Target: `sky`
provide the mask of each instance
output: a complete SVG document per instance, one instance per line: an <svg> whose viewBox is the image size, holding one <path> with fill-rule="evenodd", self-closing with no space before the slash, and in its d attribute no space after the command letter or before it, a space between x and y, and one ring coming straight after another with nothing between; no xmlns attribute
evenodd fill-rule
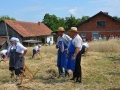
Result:
<svg viewBox="0 0 120 90"><path fill-rule="evenodd" d="M56 15L56 16L61 18L70 17L70 15L72 15L77 18L82 18L82 16L89 16L89 17L93 16L101 11L104 12L109 12L107 13L111 16L115 16L120 17L120 0L1 0L0 3L0 16L4 16L6 15L10 17L17 19L15 20L30 22L42 22L46 13L48 13L50 15Z"/></svg>

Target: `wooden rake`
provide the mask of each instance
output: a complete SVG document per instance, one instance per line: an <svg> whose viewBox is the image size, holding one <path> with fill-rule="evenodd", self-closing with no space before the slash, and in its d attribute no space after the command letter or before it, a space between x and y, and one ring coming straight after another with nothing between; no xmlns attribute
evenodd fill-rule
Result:
<svg viewBox="0 0 120 90"><path fill-rule="evenodd" d="M24 78L24 75L28 76L30 78L29 81L32 81L36 74L37 74L40 69L37 69L37 71L35 73L32 73L32 72L24 62L22 62L22 60L20 59L21 62L23 66L23 68L24 68L23 70L20 70L23 73L20 75L21 76L21 81L20 82L19 85L21 85L26 83L23 83L23 78ZM25 70L28 70L29 73L25 72ZM26 69L24 70L24 69Z"/></svg>

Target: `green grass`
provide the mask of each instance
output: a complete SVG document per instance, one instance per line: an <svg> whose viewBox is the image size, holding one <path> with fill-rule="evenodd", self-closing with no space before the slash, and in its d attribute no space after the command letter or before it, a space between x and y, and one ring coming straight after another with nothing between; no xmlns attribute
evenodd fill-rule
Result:
<svg viewBox="0 0 120 90"><path fill-rule="evenodd" d="M36 71L38 67L40 70L36 75L32 82L28 82L28 83L22 85L21 87L18 87L14 84L16 83L10 83L11 79L9 78L10 74L9 70L8 69L8 61L6 62L1 62L0 65L0 90L120 90L120 54L117 52L112 52L112 56L111 55L111 53L107 52L111 57L109 57L105 55L105 52L96 51L92 50L95 44L93 46L92 42L93 43L92 41L90 44L91 47L88 52L86 57L84 56L82 56L82 79L82 83L74 83L74 81L72 81L68 80L72 77L72 73L70 70L70 77L58 77L58 73L56 63L57 53L56 55L57 51L55 48L55 46L42 46L41 52L41 56L37 55L36 55L35 59L32 59L31 56L32 52L32 48L29 47L27 55L25 56L26 60L26 64L31 70L34 74ZM27 79L24 79L23 82L27 81ZM99 41L97 44L98 45ZM99 46L98 47L99 49Z"/></svg>

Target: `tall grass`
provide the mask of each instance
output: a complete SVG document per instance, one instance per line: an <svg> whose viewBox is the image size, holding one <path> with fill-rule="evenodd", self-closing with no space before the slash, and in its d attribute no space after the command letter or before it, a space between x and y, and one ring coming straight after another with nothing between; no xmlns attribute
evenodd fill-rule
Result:
<svg viewBox="0 0 120 90"><path fill-rule="evenodd" d="M90 51L101 52L120 52L120 41L116 39L111 39L107 41L93 41L89 43L90 47L89 49Z"/></svg>

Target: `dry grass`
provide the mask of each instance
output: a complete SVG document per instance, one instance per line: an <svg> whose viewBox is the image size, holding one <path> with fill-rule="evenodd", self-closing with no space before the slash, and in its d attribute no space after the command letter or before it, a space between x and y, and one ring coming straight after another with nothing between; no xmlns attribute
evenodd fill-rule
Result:
<svg viewBox="0 0 120 90"><path fill-rule="evenodd" d="M32 48L28 47L28 52L25 58L26 58L26 63L27 65L31 70L34 74L36 71L38 67L40 70L36 75L32 82L27 82L29 83L24 84L20 87L18 87L13 83L9 82L12 80L9 77L10 73L8 69L8 61L6 62L1 62L0 65L0 90L120 90L120 57L118 51L119 53L119 48L117 50L113 48L117 47L115 46L119 47L118 42L119 41L112 41L111 46L113 47L112 52L113 57L106 57L105 52L107 50L108 50L107 53L111 48L112 47L109 48L105 45L107 44L108 46L108 42L111 43L108 41L104 42L104 41L100 42L90 42L90 48L88 53L86 57L83 56L82 59L82 77L83 75L82 83L73 83L75 82L68 80L72 77L72 73L70 70L70 77L59 77L58 79L58 73L56 65L56 60L57 56L56 55L57 51L55 48L55 46L42 46L41 52L41 56L37 55L36 56L33 60L31 57L32 53ZM24 82L29 80L25 78L23 81ZM101 51L101 47L103 48ZM94 47L97 46L97 48ZM108 49L105 48L107 47Z"/></svg>
<svg viewBox="0 0 120 90"><path fill-rule="evenodd" d="M120 46L119 43L120 45L120 41L119 41L116 39L110 39L112 40L104 41L93 41L89 43L90 47L90 51L101 52L120 52L120 48L119 50Z"/></svg>

